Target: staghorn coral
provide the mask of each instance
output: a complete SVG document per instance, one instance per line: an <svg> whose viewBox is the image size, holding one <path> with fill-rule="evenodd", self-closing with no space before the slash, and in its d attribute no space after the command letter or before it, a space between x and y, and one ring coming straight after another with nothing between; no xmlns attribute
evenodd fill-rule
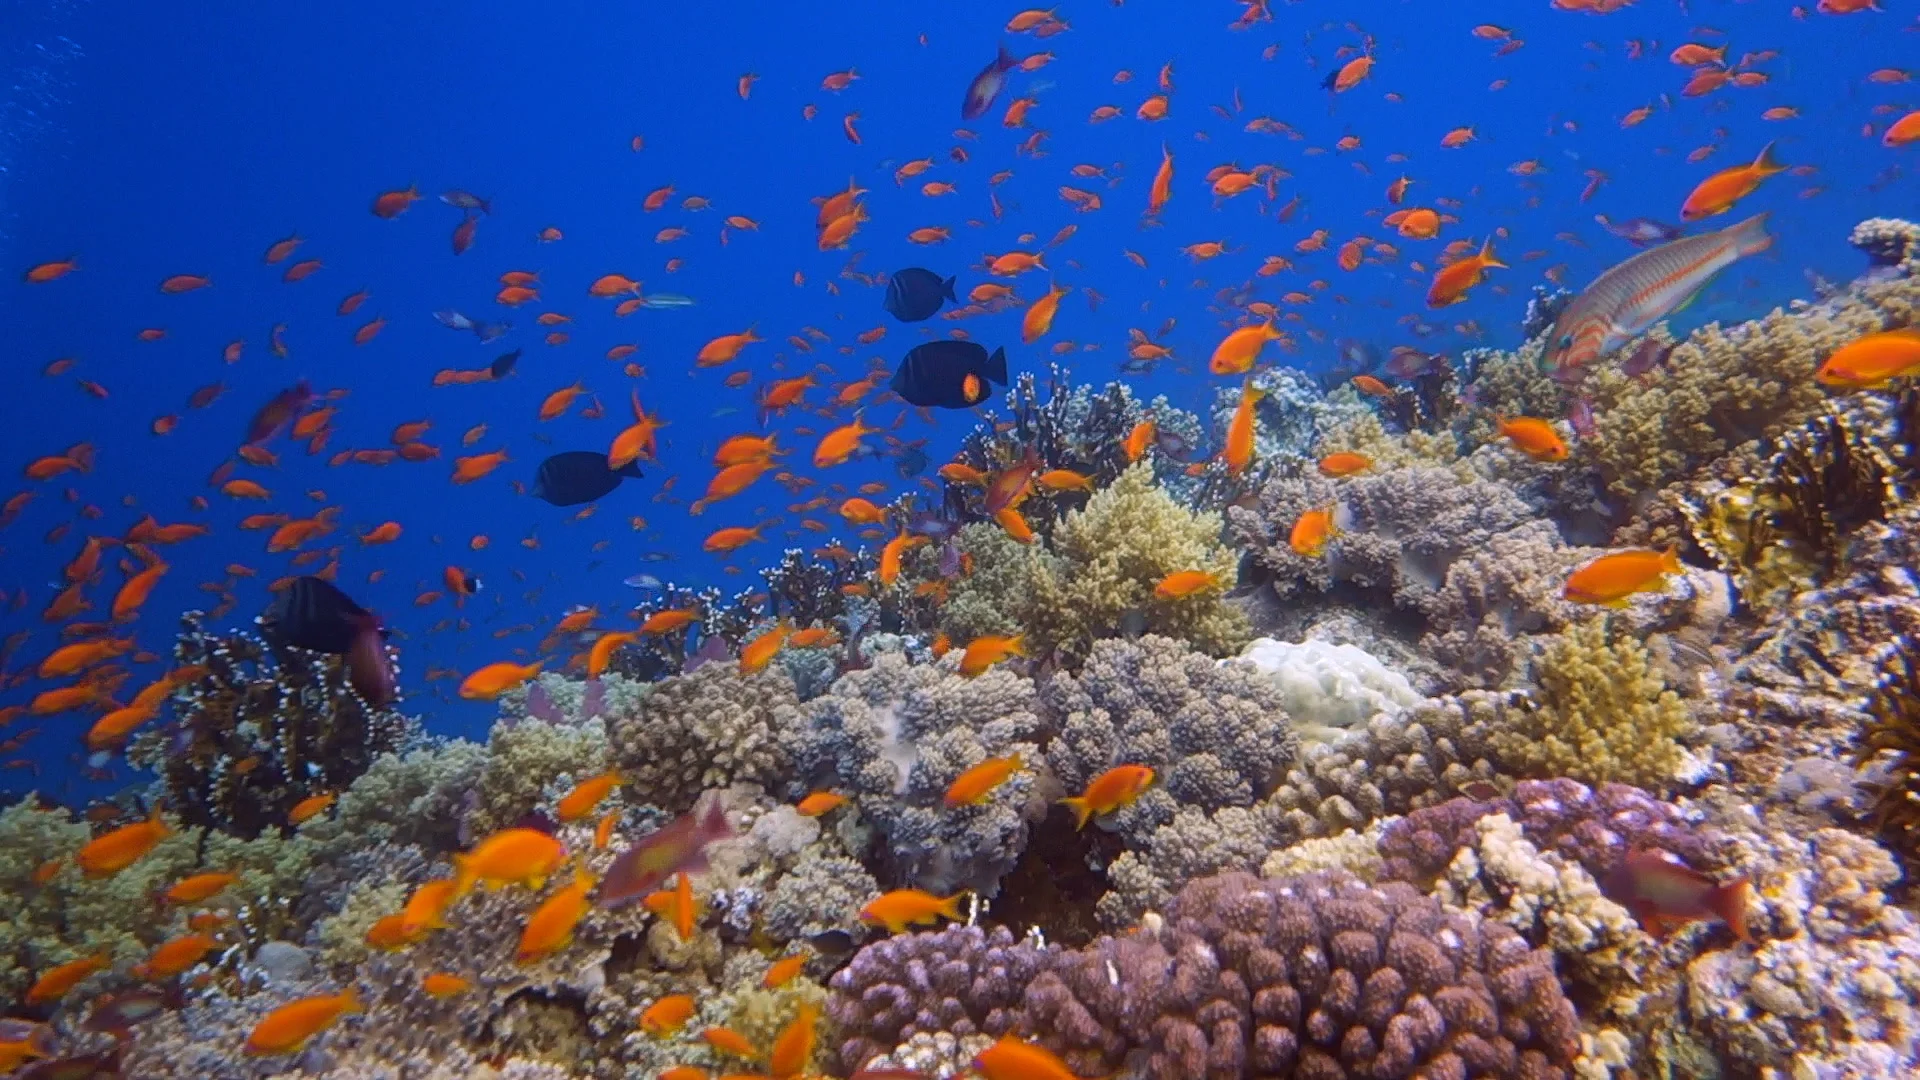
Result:
<svg viewBox="0 0 1920 1080"><path fill-rule="evenodd" d="M961 773L991 757L1019 754L1030 764L1039 761L1038 744L1050 731L1038 710L1032 682L1000 666L971 679L956 675L957 657L935 664L915 664L902 653L883 653L868 668L842 676L826 694L805 703L781 703L771 725L781 739L780 751L790 762L787 795L796 798L811 790L834 789L854 799L881 855L877 873L883 882L911 884L941 894L968 887L990 896L1025 846L1029 822L1046 812L1030 769L1017 772L982 805L953 809L943 806L944 792Z"/></svg>
<svg viewBox="0 0 1920 1080"><path fill-rule="evenodd" d="M1596 783L1612 780L1658 790L1671 784L1690 760L1678 740L1693 727L1686 704L1666 685L1645 647L1604 615L1570 627L1549 644L1538 661L1530 707L1510 709L1491 742L1501 759L1518 771L1538 776L1565 776Z"/></svg>
<svg viewBox="0 0 1920 1080"><path fill-rule="evenodd" d="M1279 687L1252 667L1241 663L1219 663L1175 640L1150 634L1133 642L1097 642L1079 676L1062 674L1043 685L1041 701L1059 735L1048 745L1046 762L1065 790L1078 792L1107 769L1119 764L1146 764L1156 769L1156 784L1132 806L1112 816L1111 826L1133 842L1143 841L1152 830L1170 820L1177 806L1209 811L1229 806L1248 806L1267 793L1298 744L1288 721Z"/></svg>
<svg viewBox="0 0 1920 1080"><path fill-rule="evenodd" d="M289 646L272 637L239 632L222 636L205 629L201 612L184 614L174 650L176 665L206 672L175 692L176 722L167 730L145 732L129 743L128 761L161 775L168 807L189 824L214 827L248 839L284 825L291 806L310 795L343 790L381 754L398 747L409 732L407 720L394 710L370 705L352 686L341 658Z"/></svg>
<svg viewBox="0 0 1920 1080"><path fill-rule="evenodd" d="M608 762L624 774L630 797L677 814L691 808L703 792L741 782L769 784L788 773L788 761L782 748L782 718L798 701L792 680L778 667L745 676L732 663L716 663L653 684L639 700L638 707L607 719Z"/></svg>
<svg viewBox="0 0 1920 1080"><path fill-rule="evenodd" d="M1078 1075L1108 1074L1127 1060L1131 1074L1158 1080L1224 1080L1250 1075L1350 1078L1430 1076L1566 1078L1577 1048L1575 1015L1554 977L1551 960L1502 925L1447 911L1402 883L1374 888L1343 872L1278 879L1233 873L1195 880L1137 935L1103 938L1075 953L1016 944L1005 934L951 928L940 935L898 936L864 951L832 981L831 1014L843 1032L839 1063L849 1070L922 1034L1008 1031L1035 1038L1062 1054Z"/></svg>

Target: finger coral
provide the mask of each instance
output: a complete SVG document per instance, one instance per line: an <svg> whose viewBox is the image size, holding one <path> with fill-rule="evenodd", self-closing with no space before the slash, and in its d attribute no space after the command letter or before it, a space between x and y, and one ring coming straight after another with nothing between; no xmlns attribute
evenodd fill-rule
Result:
<svg viewBox="0 0 1920 1080"><path fill-rule="evenodd" d="M1659 790L1672 783L1688 759L1678 739L1693 728L1686 704L1665 683L1646 650L1636 639L1615 630L1610 619L1603 615L1572 626L1546 647L1538 662L1530 705L1509 709L1491 742L1502 760L1521 772L1539 776L1564 776L1594 783L1616 781Z"/></svg>

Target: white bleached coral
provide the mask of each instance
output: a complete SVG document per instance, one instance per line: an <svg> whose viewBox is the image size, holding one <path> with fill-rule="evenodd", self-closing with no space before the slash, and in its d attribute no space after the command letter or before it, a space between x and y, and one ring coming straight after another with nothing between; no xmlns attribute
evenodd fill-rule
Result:
<svg viewBox="0 0 1920 1080"><path fill-rule="evenodd" d="M1239 659L1260 669L1280 691L1283 708L1303 738L1323 739L1333 730L1356 727L1382 712L1392 713L1425 701L1403 674L1392 669L1364 649L1351 644L1332 644L1315 638L1295 644L1262 637L1248 645Z"/></svg>

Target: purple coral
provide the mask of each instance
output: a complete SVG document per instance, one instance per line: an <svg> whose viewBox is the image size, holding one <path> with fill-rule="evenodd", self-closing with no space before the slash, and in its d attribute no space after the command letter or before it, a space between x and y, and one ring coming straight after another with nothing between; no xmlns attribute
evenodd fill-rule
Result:
<svg viewBox="0 0 1920 1080"><path fill-rule="evenodd" d="M1486 800L1462 797L1412 812L1385 828L1377 845L1390 877L1419 883L1442 873L1458 851L1476 842L1475 823L1482 817L1504 813L1519 825L1530 842L1543 851L1554 851L1580 864L1596 878L1602 878L1634 847L1650 847L1669 852L1695 868L1725 864L1720 835L1694 827L1681 809L1629 784L1607 783L1593 788L1568 778L1520 781L1510 795Z"/></svg>
<svg viewBox="0 0 1920 1080"><path fill-rule="evenodd" d="M839 1057L848 1070L854 1070L919 1033L1004 1034L1014 1026L1023 990L1050 961L1050 951L1017 941L1005 927L988 932L976 927L955 925L933 933L899 934L864 948L832 978L828 1013L841 1035Z"/></svg>
<svg viewBox="0 0 1920 1080"><path fill-rule="evenodd" d="M1342 871L1279 879L1232 872L1191 882L1175 901L1159 930L1097 941L1079 952L1016 946L1007 932L951 929L938 935L900 936L869 948L833 980L832 1015L851 1035L841 1046L842 1062L852 1069L918 1030L1005 1032L1040 1038L1083 1074L1111 1071L1132 1056L1151 1080L1225 1080L1251 1075L1327 1080L1398 1080L1409 1077L1565 1078L1576 1050L1577 1022L1545 951L1532 949L1510 928L1450 911L1402 882L1375 888ZM1016 1001L1008 996L1010 979L1026 990Z"/></svg>

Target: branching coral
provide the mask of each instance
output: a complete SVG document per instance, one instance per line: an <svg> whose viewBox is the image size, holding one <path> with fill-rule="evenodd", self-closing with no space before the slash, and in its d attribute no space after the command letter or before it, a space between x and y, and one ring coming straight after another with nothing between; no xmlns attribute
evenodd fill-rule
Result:
<svg viewBox="0 0 1920 1080"><path fill-rule="evenodd" d="M944 615L949 634L959 642L990 628L1015 627L1025 631L1030 652L1059 648L1072 657L1084 657L1095 641L1132 629L1183 639L1214 655L1235 651L1250 636L1244 615L1222 600L1235 569L1234 554L1220 540L1218 515L1192 512L1155 484L1150 466L1140 462L1059 522L1046 548L1023 549L975 529L963 535L963 549L974 556L977 574L955 590L952 612ZM1191 570L1212 574L1215 586L1172 600L1154 595L1156 584L1171 574Z"/></svg>
<svg viewBox="0 0 1920 1080"><path fill-rule="evenodd" d="M1590 782L1618 781L1658 790L1671 784L1688 758L1677 739L1693 728L1686 705L1665 683L1644 646L1630 636L1615 630L1610 619L1604 615L1569 628L1544 649L1535 676L1539 687L1528 707L1511 709L1491 742L1503 760L1522 772L1543 776L1565 776Z"/></svg>
<svg viewBox="0 0 1920 1080"><path fill-rule="evenodd" d="M1647 379L1607 367L1594 371L1583 384L1595 408L1595 457L1613 492L1624 498L1659 487L1752 438L1775 435L1815 413L1826 394L1811 376L1820 362L1836 348L1860 336L1894 325L1911 324L1920 305L1920 277L1900 277L1858 285L1842 298L1791 313L1777 309L1761 319L1726 328L1713 323L1694 332L1672 352L1664 369Z"/></svg>
<svg viewBox="0 0 1920 1080"><path fill-rule="evenodd" d="M768 784L789 773L779 730L780 714L798 702L792 681L778 668L743 676L732 663L717 663L654 683L631 710L607 718L609 762L624 773L631 797L678 814L692 807L703 792L741 782Z"/></svg>
<svg viewBox="0 0 1920 1080"><path fill-rule="evenodd" d="M147 732L135 738L127 751L131 763L160 773L169 809L191 824L209 826L249 838L286 824L288 810L306 796L343 790L381 754L397 747L409 729L405 718L391 709L372 706L353 688L340 657L311 652L248 633L219 635L205 629L198 612L185 615L174 653L178 665L206 672L180 688L173 703L178 719L171 730Z"/></svg>

